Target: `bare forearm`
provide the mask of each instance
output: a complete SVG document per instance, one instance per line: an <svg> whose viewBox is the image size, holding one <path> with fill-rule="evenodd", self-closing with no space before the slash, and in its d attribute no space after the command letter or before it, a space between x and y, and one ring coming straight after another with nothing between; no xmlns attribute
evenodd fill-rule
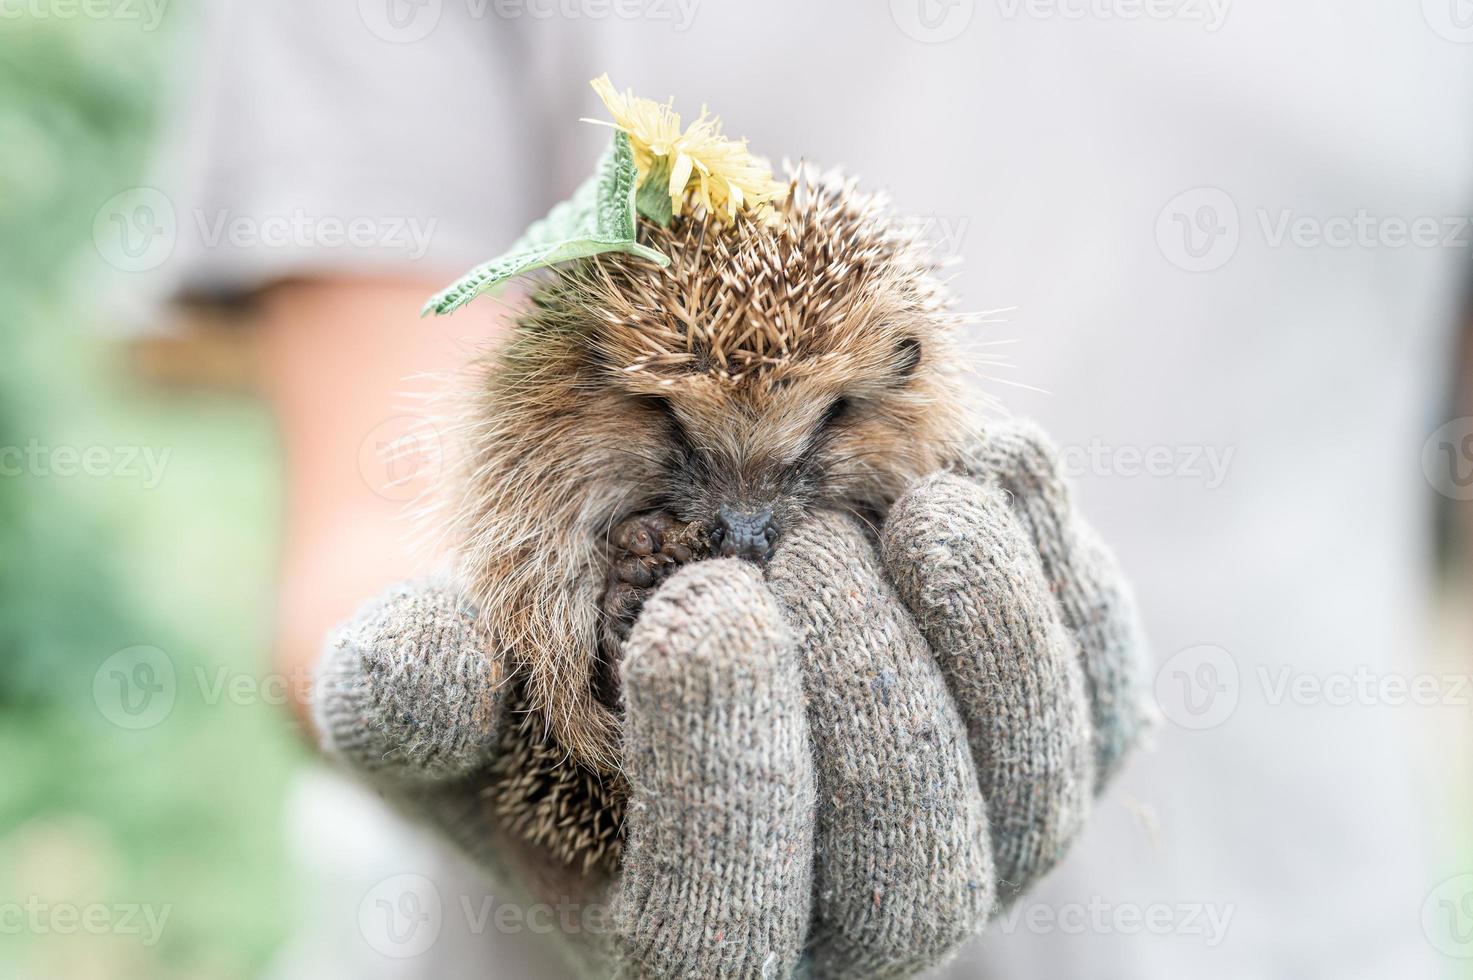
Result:
<svg viewBox="0 0 1473 980"><path fill-rule="evenodd" d="M260 332L264 390L276 417L283 450L283 533L274 636L274 668L290 681L297 719L309 725L309 678L326 632L350 615L363 599L434 564L439 556L416 546L405 518L405 505L440 476L437 437L419 404L437 383L433 376L452 372L464 361L467 349L488 340L496 328L498 310L490 305L432 325L421 324L417 311L432 287L426 283L342 279L292 282L273 287L263 296Z"/></svg>

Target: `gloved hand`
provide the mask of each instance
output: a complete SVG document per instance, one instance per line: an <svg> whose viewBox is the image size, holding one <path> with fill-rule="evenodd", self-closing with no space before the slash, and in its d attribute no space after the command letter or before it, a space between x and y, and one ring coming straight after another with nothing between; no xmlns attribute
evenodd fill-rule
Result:
<svg viewBox="0 0 1473 980"><path fill-rule="evenodd" d="M1147 721L1141 674L1143 651L1129 594L1108 554L1072 511L1051 451L1032 427L1010 422L989 429L959 469L923 480L896 502L875 546L852 518L827 512L789 531L767 569L732 559L698 562L681 570L649 600L633 630L622 665L625 765L630 787L622 865L611 881L573 873L506 835L492 817L490 769L508 686L503 665L490 659L473 611L448 586L404 585L371 605L332 640L320 668L316 714L324 747L390 798L440 830L503 885L609 904L608 928L584 962L601 975L667 977L907 976L941 962L1061 858Z"/></svg>

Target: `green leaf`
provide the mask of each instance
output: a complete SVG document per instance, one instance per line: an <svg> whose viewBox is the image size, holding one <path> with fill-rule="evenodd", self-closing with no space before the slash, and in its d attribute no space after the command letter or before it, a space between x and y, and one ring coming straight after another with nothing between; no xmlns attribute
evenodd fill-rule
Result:
<svg viewBox="0 0 1473 980"><path fill-rule="evenodd" d="M628 136L617 130L611 146L601 159L596 173L567 200L555 206L546 217L532 224L508 252L474 268L427 302L420 315L451 313L484 292L495 289L513 278L559 263L603 253L625 253L666 266L669 257L637 242L636 192L638 177Z"/></svg>
<svg viewBox="0 0 1473 980"><path fill-rule="evenodd" d="M668 227L673 217L673 204L668 191L669 176L669 156L658 158L648 177L637 189L635 201L637 213L642 216L664 227Z"/></svg>

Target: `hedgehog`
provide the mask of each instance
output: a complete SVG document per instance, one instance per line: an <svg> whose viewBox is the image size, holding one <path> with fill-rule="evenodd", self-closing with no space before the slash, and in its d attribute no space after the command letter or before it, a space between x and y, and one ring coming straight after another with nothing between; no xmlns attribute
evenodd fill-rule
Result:
<svg viewBox="0 0 1473 980"><path fill-rule="evenodd" d="M638 239L671 258L666 268L625 255L596 254L546 271L501 348L477 363L464 435L466 463L452 520L463 580L486 620L496 650L513 667L511 699L520 722L507 730L488 798L508 827L572 866L610 870L617 866L622 830L618 658L644 597L683 563L715 556L766 562L789 529L819 508L847 512L873 529L910 482L955 460L968 424L959 374L952 298L916 224L894 216L884 196L862 192L851 178L804 165L790 170L787 193L762 213L675 215L667 226L639 218Z"/></svg>

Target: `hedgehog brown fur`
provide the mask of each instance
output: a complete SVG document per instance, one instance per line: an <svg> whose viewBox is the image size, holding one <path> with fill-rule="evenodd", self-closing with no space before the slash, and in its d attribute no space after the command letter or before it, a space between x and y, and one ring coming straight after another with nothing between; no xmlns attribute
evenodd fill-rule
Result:
<svg viewBox="0 0 1473 980"><path fill-rule="evenodd" d="M620 786L619 697L601 678L618 677L600 646L601 595L610 561L609 529L632 514L662 510L696 527L727 499L762 500L785 527L813 508L838 508L876 522L907 484L954 458L964 426L950 298L913 226L893 217L882 198L858 192L852 181L800 167L785 198L767 216L740 215L728 224L709 217L676 217L667 229L641 220L641 241L671 257L667 268L624 256L595 256L552 270L503 347L480 367L465 436L467 463L454 522L464 579L485 616L499 655L511 664L532 723L521 729L543 747L518 756L524 765L581 767L593 783L561 773L545 777L562 786ZM569 839L549 830L558 821L538 791L522 792L510 818L543 842ZM557 845L553 849L587 856L587 847Z"/></svg>

